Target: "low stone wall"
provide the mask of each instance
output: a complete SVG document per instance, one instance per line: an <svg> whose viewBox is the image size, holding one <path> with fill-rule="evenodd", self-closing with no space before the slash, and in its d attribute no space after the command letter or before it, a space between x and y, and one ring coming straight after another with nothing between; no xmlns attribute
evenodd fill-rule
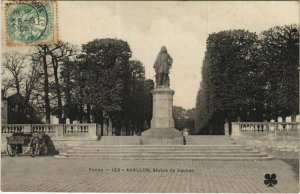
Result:
<svg viewBox="0 0 300 194"><path fill-rule="evenodd" d="M5 124L1 126L1 153L6 153L7 141L6 137L10 137L13 133L20 132L28 133L37 132L42 132L48 136L49 143L52 144L56 151L60 151L65 149L65 148L74 144L78 145L78 144L93 140L98 140L100 136L100 126L94 123L90 123L88 124L31 124L33 125L27 124Z"/></svg>
<svg viewBox="0 0 300 194"><path fill-rule="evenodd" d="M241 143L247 146L270 154L280 158L299 158L299 127L300 129L299 123L283 123L255 122L237 122L232 124L232 133L231 137Z"/></svg>

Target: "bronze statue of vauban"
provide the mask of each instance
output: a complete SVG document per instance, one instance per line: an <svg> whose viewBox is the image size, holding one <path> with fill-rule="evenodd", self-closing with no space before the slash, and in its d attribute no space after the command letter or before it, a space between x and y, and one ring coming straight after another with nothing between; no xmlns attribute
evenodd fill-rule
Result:
<svg viewBox="0 0 300 194"><path fill-rule="evenodd" d="M173 60L171 56L169 55L165 46L162 46L162 47L157 57L153 67L154 67L156 74L156 87L163 86L168 86L170 85L169 76L170 69L172 66Z"/></svg>

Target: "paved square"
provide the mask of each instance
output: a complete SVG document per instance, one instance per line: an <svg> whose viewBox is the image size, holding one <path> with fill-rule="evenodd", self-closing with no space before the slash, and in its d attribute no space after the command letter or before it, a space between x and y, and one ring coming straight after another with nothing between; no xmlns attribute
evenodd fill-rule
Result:
<svg viewBox="0 0 300 194"><path fill-rule="evenodd" d="M43 192L47 191L56 192L163 192L217 192L244 193L265 192L298 193L299 189L298 184L299 180L298 175L289 164L281 160L261 161L227 161L183 160L179 161L169 160L110 160L88 159L58 159L51 157L39 157L33 158L26 156L12 158L8 157L3 157L1 163L2 170L1 187L1 191L38 191ZM276 173L278 183L273 187L267 187L264 183L264 174ZM155 167L157 171L161 170L161 172L155 172Z"/></svg>

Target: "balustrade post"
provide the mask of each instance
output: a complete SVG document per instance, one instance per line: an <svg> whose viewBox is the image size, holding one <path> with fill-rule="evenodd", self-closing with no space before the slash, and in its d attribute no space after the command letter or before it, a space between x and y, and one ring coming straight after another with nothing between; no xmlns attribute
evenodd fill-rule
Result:
<svg viewBox="0 0 300 194"><path fill-rule="evenodd" d="M240 123L238 122L232 122L232 130L231 137L236 139L240 138L241 134Z"/></svg>
<svg viewBox="0 0 300 194"><path fill-rule="evenodd" d="M225 136L229 136L229 124L230 123L226 122L224 128L224 132Z"/></svg>
<svg viewBox="0 0 300 194"><path fill-rule="evenodd" d="M30 124L27 124L23 125L23 131L24 133L28 133L32 132L32 128Z"/></svg>
<svg viewBox="0 0 300 194"><path fill-rule="evenodd" d="M101 125L100 124L96 124L96 133L97 137L101 136Z"/></svg>
<svg viewBox="0 0 300 194"><path fill-rule="evenodd" d="M64 137L64 129L65 125L63 124L59 124L55 126L55 137L54 135L55 139L63 139Z"/></svg>
<svg viewBox="0 0 300 194"><path fill-rule="evenodd" d="M298 126L297 127L296 118L294 120L292 116L291 129L292 131L296 131Z"/></svg>
<svg viewBox="0 0 300 194"><path fill-rule="evenodd" d="M93 140L97 140L98 139L97 134L97 127L95 123L91 124L88 124L88 139Z"/></svg>
<svg viewBox="0 0 300 194"><path fill-rule="evenodd" d="M268 125L268 129L267 134L268 132L267 137L268 135L268 140L272 140L270 141L275 140L275 135L276 127L272 127L272 123L269 123Z"/></svg>

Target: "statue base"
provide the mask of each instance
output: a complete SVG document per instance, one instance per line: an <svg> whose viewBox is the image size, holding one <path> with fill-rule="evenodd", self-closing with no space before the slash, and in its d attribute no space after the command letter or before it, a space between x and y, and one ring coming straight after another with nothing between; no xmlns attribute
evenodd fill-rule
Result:
<svg viewBox="0 0 300 194"><path fill-rule="evenodd" d="M183 136L182 133L174 128L174 122L172 114L173 100L174 90L172 90L167 87L159 87L152 90L153 98L153 116L151 122L151 128L143 132L141 138L142 144L163 145L167 145L171 144L182 145L184 144Z"/></svg>
<svg viewBox="0 0 300 194"><path fill-rule="evenodd" d="M141 144L144 145L183 145L184 143L184 141L183 136L181 132L174 128L160 128L152 129L152 128L143 132L141 138Z"/></svg>

